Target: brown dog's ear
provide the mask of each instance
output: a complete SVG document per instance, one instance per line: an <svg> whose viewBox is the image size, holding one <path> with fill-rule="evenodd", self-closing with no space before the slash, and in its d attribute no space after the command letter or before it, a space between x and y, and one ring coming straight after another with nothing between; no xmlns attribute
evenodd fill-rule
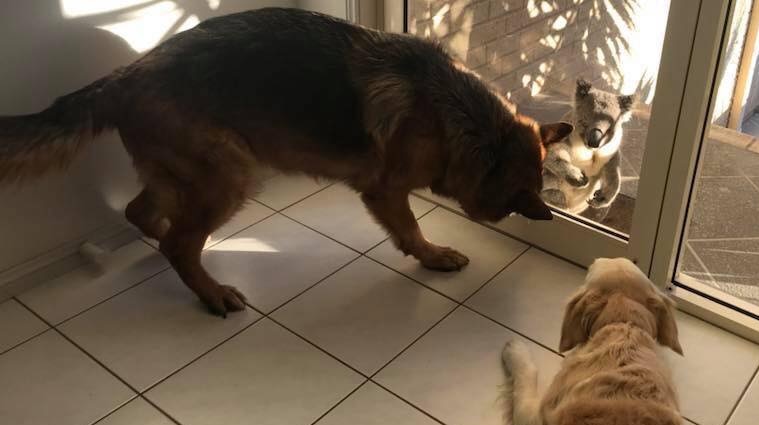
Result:
<svg viewBox="0 0 759 425"><path fill-rule="evenodd" d="M574 127L572 124L565 122L556 122L558 123L545 124L540 126L540 134L542 141L545 146L559 142L572 133Z"/></svg>
<svg viewBox="0 0 759 425"><path fill-rule="evenodd" d="M674 312L676 304L665 295L649 298L648 303L656 318L657 326L657 342L662 345L670 348L678 354L683 355L683 351L679 341L678 331Z"/></svg>
<svg viewBox="0 0 759 425"><path fill-rule="evenodd" d="M516 194L514 201L514 211L519 214L527 218L535 220L551 220L553 216L550 209L540 198L538 194L530 191L523 190Z"/></svg>
<svg viewBox="0 0 759 425"><path fill-rule="evenodd" d="M565 352L587 341L588 337L587 331L583 323L583 316L584 312L580 303L585 294L585 290L580 290L568 303L566 307L563 321L559 349L561 353Z"/></svg>

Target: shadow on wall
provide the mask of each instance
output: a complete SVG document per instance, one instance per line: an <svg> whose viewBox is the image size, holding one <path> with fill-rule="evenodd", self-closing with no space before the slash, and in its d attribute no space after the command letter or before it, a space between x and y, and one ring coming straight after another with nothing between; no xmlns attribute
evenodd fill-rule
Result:
<svg viewBox="0 0 759 425"><path fill-rule="evenodd" d="M646 104L652 101L665 29L669 2L665 0L523 0L477 1L450 0L446 1L411 0L409 30L420 36L438 38L455 54L507 96L518 102L555 90L566 93L573 89L574 80L582 74L600 88L625 93L636 93Z"/></svg>
<svg viewBox="0 0 759 425"><path fill-rule="evenodd" d="M14 115L37 112L49 106L55 98L75 90L137 59L147 50L175 33L210 17L269 5L294 6L295 0L265 1L235 0L24 0L0 5L0 51L4 55L0 71L0 115ZM137 180L129 159L115 133L103 135L86 149L65 174L53 174L20 187L0 187L0 234L4 235L0 248L0 272L61 245L87 236L97 229L124 222L122 212L126 204L137 192Z"/></svg>
<svg viewBox="0 0 759 425"><path fill-rule="evenodd" d="M270 6L295 7L297 2L292 0L125 0L94 2L89 0L59 0L62 14L64 18L106 30L126 40L134 50L141 53L146 51L173 35L177 33L193 27L203 20L213 17L246 10Z"/></svg>

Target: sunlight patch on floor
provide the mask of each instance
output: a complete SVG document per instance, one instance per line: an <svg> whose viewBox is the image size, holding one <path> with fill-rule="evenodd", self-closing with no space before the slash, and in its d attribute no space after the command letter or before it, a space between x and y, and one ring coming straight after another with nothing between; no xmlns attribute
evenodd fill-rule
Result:
<svg viewBox="0 0 759 425"><path fill-rule="evenodd" d="M252 238L234 238L226 240L223 244L216 245L210 248L209 251L215 251L228 252L232 251L239 252L262 252L277 253L279 250L265 242Z"/></svg>

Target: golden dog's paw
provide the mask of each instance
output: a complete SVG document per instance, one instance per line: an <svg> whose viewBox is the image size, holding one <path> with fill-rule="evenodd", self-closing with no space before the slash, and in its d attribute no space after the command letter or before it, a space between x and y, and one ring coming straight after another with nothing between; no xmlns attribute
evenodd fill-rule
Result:
<svg viewBox="0 0 759 425"><path fill-rule="evenodd" d="M423 266L430 269L442 271L456 271L461 269L469 263L469 259L464 255L453 249L448 247L439 247L431 244L419 258Z"/></svg>
<svg viewBox="0 0 759 425"><path fill-rule="evenodd" d="M213 313L226 318L228 312L233 312L245 310L246 297L238 290L232 286L224 285L217 285L209 295L203 297L203 301Z"/></svg>
<svg viewBox="0 0 759 425"><path fill-rule="evenodd" d="M507 371L513 371L514 369L518 369L530 363L530 354L526 345L521 340L512 340L507 342L502 352L502 359Z"/></svg>

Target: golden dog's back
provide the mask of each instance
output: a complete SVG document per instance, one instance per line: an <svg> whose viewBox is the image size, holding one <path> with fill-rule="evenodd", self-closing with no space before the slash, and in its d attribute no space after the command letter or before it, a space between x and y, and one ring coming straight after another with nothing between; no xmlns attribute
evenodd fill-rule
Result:
<svg viewBox="0 0 759 425"><path fill-rule="evenodd" d="M587 343L568 355L562 368L545 395L541 407L547 425L640 425L657 425L680 424L677 398L666 366L655 352L656 342L648 333L630 324L620 323L604 327Z"/></svg>

